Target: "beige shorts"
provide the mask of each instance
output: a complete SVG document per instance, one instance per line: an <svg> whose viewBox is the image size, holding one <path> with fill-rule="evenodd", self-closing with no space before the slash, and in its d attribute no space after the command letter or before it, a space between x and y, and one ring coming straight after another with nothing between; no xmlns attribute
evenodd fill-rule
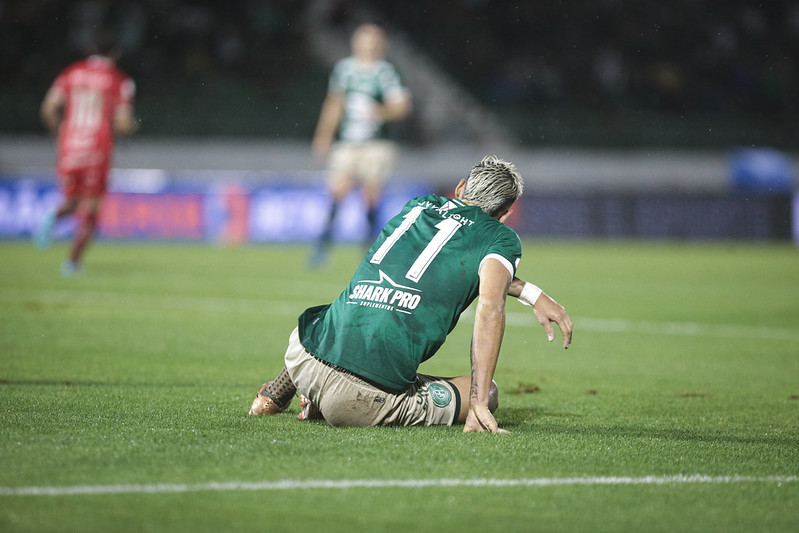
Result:
<svg viewBox="0 0 799 533"><path fill-rule="evenodd" d="M402 425L406 426L423 425L453 425L457 420L460 408L460 396L455 386L445 379L418 374L415 384L405 391L397 393L384 390L348 372L343 371L321 361L306 351L299 340L298 331L296 327L291 335L285 357L286 368L298 391L308 397L319 409L329 424L333 426L355 426Z"/></svg>
<svg viewBox="0 0 799 533"><path fill-rule="evenodd" d="M366 182L383 183L394 168L397 151L396 145L392 141L374 140L361 143L348 143L338 142L333 145L329 162L332 179L358 179Z"/></svg>

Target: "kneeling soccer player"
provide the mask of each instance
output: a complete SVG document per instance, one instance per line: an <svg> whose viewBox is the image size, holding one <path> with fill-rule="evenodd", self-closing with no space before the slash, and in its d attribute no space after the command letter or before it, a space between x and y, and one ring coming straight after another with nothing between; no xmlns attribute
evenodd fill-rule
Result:
<svg viewBox="0 0 799 533"><path fill-rule="evenodd" d="M493 377L504 332L506 294L532 306L536 318L544 327L550 341L554 340L553 322L559 326L567 349L572 339L572 323L565 309L535 286L515 276L522 253L519 237L504 222L517 198L522 194L523 181L513 164L487 156L456 187L454 199L432 194L412 199L384 228L359 265L348 286L333 303L310 308L300 315L285 354L285 367L274 380L260 387L249 414L276 414L286 409L297 392L301 395L300 419L323 418L332 426L409 425L441 425L464 424L464 431L503 432L492 415L498 405L497 390ZM471 345L471 375L447 378L417 374L418 366L436 353L464 310L479 296Z"/></svg>

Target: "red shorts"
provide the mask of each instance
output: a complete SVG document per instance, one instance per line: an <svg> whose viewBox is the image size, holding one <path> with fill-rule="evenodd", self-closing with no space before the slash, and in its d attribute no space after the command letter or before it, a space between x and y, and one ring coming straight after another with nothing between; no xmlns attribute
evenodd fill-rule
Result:
<svg viewBox="0 0 799 533"><path fill-rule="evenodd" d="M106 193L107 187L108 177L110 170L109 165L96 165L87 167L76 168L65 170L59 170L58 175L58 180L64 195L68 198L82 197L84 198L101 197Z"/></svg>

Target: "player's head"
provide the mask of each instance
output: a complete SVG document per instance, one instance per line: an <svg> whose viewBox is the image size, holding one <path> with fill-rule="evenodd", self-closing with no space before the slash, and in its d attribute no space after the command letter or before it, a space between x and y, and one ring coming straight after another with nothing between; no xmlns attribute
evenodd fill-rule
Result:
<svg viewBox="0 0 799 533"><path fill-rule="evenodd" d="M351 47L354 56L365 61L374 61L383 58L387 45L387 37L385 32L381 26L373 23L365 23L358 26L353 33L351 40Z"/></svg>
<svg viewBox="0 0 799 533"><path fill-rule="evenodd" d="M90 54L97 54L116 60L120 59L121 53L121 47L113 34L108 31L100 31L90 51Z"/></svg>
<svg viewBox="0 0 799 533"><path fill-rule="evenodd" d="M498 218L510 209L515 200L523 194L523 180L514 164L499 159L495 156L486 156L478 165L474 166L463 183L460 198L465 201L480 208L490 216Z"/></svg>

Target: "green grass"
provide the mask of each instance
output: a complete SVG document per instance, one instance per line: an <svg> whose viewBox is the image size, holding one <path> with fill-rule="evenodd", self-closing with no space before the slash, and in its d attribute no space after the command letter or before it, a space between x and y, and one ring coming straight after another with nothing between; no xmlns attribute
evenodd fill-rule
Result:
<svg viewBox="0 0 799 533"><path fill-rule="evenodd" d="M66 244L40 254L26 243L0 243L0 531L8 531L348 531L796 531L799 527L799 264L799 251L789 245L600 243L527 241L519 275L537 283L567 307L575 323L574 345L567 351L549 342L527 308L509 300L509 320L496 377L502 394L497 420L511 435L462 434L459 427L334 429L320 422L298 423L296 400L287 414L261 419L245 415L256 388L279 370L290 331L303 308L334 299L345 284L359 257L356 248L339 248L333 266L319 273L305 269L305 247L215 247L98 244L90 250L84 275L64 280L57 272ZM758 477L738 482L404 487L210 489L209 483L454 479L545 480L693 475ZM439 354L420 369L425 373L468 374L469 316L463 319ZM164 484L204 485L206 491L108 493L116 486ZM19 495L10 490L29 486L37 489L97 486L101 494Z"/></svg>

